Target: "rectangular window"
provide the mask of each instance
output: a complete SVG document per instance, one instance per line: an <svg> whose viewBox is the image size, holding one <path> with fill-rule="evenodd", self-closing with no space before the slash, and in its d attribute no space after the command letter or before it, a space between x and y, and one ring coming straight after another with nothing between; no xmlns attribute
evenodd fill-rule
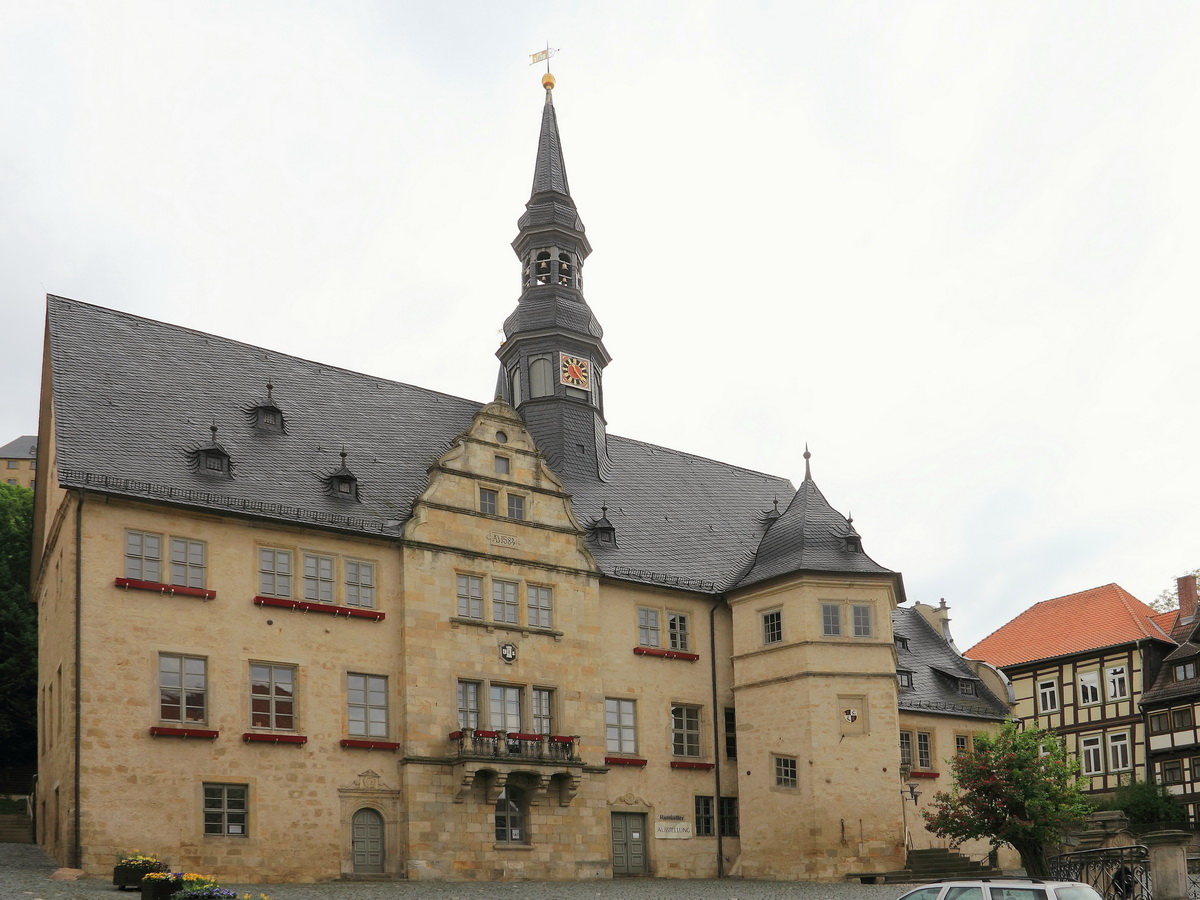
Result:
<svg viewBox="0 0 1200 900"><path fill-rule="evenodd" d="M483 579L477 576L461 575L457 575L457 614L462 617L478 619L482 619L482 589Z"/></svg>
<svg viewBox="0 0 1200 900"><path fill-rule="evenodd" d="M695 836L700 837L715 836L715 825L713 801L713 796L695 796L694 803Z"/></svg>
<svg viewBox="0 0 1200 900"><path fill-rule="evenodd" d="M661 646L660 638L659 613L656 609L638 608L638 646L652 647L656 648Z"/></svg>
<svg viewBox="0 0 1200 900"><path fill-rule="evenodd" d="M798 780L797 763L796 758L776 756L774 760L774 769L775 783L777 787L793 789L798 788Z"/></svg>
<svg viewBox="0 0 1200 900"><path fill-rule="evenodd" d="M913 751L912 732L908 731L900 731L899 735L900 749L900 764L911 766L913 761Z"/></svg>
<svg viewBox="0 0 1200 900"><path fill-rule="evenodd" d="M350 561L346 561L344 565L345 571L345 605L367 608L375 608L375 567L373 563Z"/></svg>
<svg viewBox="0 0 1200 900"><path fill-rule="evenodd" d="M955 751L956 755L961 755L970 751L970 736L963 734L955 734Z"/></svg>
<svg viewBox="0 0 1200 900"><path fill-rule="evenodd" d="M534 688L531 693L533 733L544 735L553 735L553 693L550 689Z"/></svg>
<svg viewBox="0 0 1200 900"><path fill-rule="evenodd" d="M1100 702L1100 692L1099 673L1095 671L1078 673L1078 685L1079 695L1078 702L1082 705L1092 705Z"/></svg>
<svg viewBox="0 0 1200 900"><path fill-rule="evenodd" d="M853 629L854 637L871 637L873 633L872 622L872 607L868 605L852 605Z"/></svg>
<svg viewBox="0 0 1200 900"><path fill-rule="evenodd" d="M495 470L497 474L507 475L510 471L510 460L506 457L498 455L494 456L495 464Z"/></svg>
<svg viewBox="0 0 1200 900"><path fill-rule="evenodd" d="M264 596L287 598L291 597L292 581L292 559L290 551L259 548L259 593Z"/></svg>
<svg viewBox="0 0 1200 900"><path fill-rule="evenodd" d="M781 610L773 610L762 614L762 640L764 644L772 644L782 641L782 615Z"/></svg>
<svg viewBox="0 0 1200 900"><path fill-rule="evenodd" d="M480 512L493 515L497 514L498 500L498 491L485 488L480 488L479 496Z"/></svg>
<svg viewBox="0 0 1200 900"><path fill-rule="evenodd" d="M125 531L125 578L161 583L162 561L162 535L136 531Z"/></svg>
<svg viewBox="0 0 1200 900"><path fill-rule="evenodd" d="M518 617L518 584L500 581L493 581L493 621L501 623L517 625Z"/></svg>
<svg viewBox="0 0 1200 900"><path fill-rule="evenodd" d="M204 834L245 837L248 833L248 785L218 784L204 783L203 787L204 803L203 808Z"/></svg>
<svg viewBox="0 0 1200 900"><path fill-rule="evenodd" d="M1126 699L1129 696L1125 665L1109 667L1106 671L1106 678L1108 694L1108 699L1113 700Z"/></svg>
<svg viewBox="0 0 1200 900"><path fill-rule="evenodd" d="M250 664L251 684L251 707L252 717L251 726L255 728L283 731L295 731L295 712L294 691L295 669L290 666L258 664Z"/></svg>
<svg viewBox="0 0 1200 900"><path fill-rule="evenodd" d="M1184 729L1192 727L1193 722L1192 707L1184 707L1186 708L1175 709L1171 711L1172 721L1172 730L1178 730Z"/></svg>
<svg viewBox="0 0 1200 900"><path fill-rule="evenodd" d="M326 603L333 603L333 574L334 562L332 557L306 553L303 556L303 583L305 600Z"/></svg>
<svg viewBox="0 0 1200 900"><path fill-rule="evenodd" d="M1189 680L1196 677L1196 664L1193 660L1185 663L1179 664L1174 666L1174 677L1175 681L1182 681Z"/></svg>
<svg viewBox="0 0 1200 900"><path fill-rule="evenodd" d="M509 519L521 520L525 520L525 498L521 496L509 493L507 496L507 514Z"/></svg>
<svg viewBox="0 0 1200 900"><path fill-rule="evenodd" d="M1128 733L1121 732L1109 734L1108 739L1109 769L1114 772L1124 771L1131 768Z"/></svg>
<svg viewBox="0 0 1200 900"><path fill-rule="evenodd" d="M899 685L900 689L908 689L913 687L913 674L911 671L903 670L899 670L897 673Z"/></svg>
<svg viewBox="0 0 1200 900"><path fill-rule="evenodd" d="M19 466L19 460L7 460L7 469L17 469Z"/></svg>
<svg viewBox="0 0 1200 900"><path fill-rule="evenodd" d="M527 613L529 627L552 628L552 588L543 586L528 586L527 591Z"/></svg>
<svg viewBox="0 0 1200 900"><path fill-rule="evenodd" d="M1149 714L1149 720L1148 724L1150 733L1155 734L1164 733L1170 730L1170 719L1167 712L1158 712Z"/></svg>
<svg viewBox="0 0 1200 900"><path fill-rule="evenodd" d="M737 758L737 743L736 720L735 708L729 707L725 707L724 712L725 746L726 758L732 760Z"/></svg>
<svg viewBox="0 0 1200 900"><path fill-rule="evenodd" d="M1167 760L1162 763L1162 776L1164 784L1175 784L1183 782L1183 773L1182 760Z"/></svg>
<svg viewBox="0 0 1200 900"><path fill-rule="evenodd" d="M205 585L205 544L202 542L173 537L170 541L170 584L202 589Z"/></svg>
<svg viewBox="0 0 1200 900"><path fill-rule="evenodd" d="M671 709L672 731L672 751L675 756L690 757L700 757L700 708L695 706L679 705L673 705Z"/></svg>
<svg viewBox="0 0 1200 900"><path fill-rule="evenodd" d="M731 837L737 837L739 832L738 797L720 797L718 801L718 824L720 836Z"/></svg>
<svg viewBox="0 0 1200 900"><path fill-rule="evenodd" d="M206 719L207 701L206 658L171 654L160 654L159 679L160 703L160 717L162 721L184 724L204 723Z"/></svg>
<svg viewBox="0 0 1200 900"><path fill-rule="evenodd" d="M636 731L636 709L634 700L607 698L605 702L606 720L606 752L632 754L637 752Z"/></svg>
<svg viewBox="0 0 1200 900"><path fill-rule="evenodd" d="M1082 773L1086 775L1094 775L1103 772L1101 752L1101 740L1099 736L1082 738L1080 744L1080 757Z"/></svg>
<svg viewBox="0 0 1200 900"><path fill-rule="evenodd" d="M977 688L975 683L969 679L960 679L958 683L958 691L959 695L964 696L973 697L977 695Z"/></svg>
<svg viewBox="0 0 1200 900"><path fill-rule="evenodd" d="M932 760L931 737L929 733L923 733L919 732L916 734L917 742L917 767L921 769L932 769Z"/></svg>
<svg viewBox="0 0 1200 900"><path fill-rule="evenodd" d="M522 691L521 687L500 685L490 685L490 728L497 731L521 733L523 731L521 723Z"/></svg>
<svg viewBox="0 0 1200 900"><path fill-rule="evenodd" d="M689 651L688 615L668 611L666 615L668 626L669 649L683 651Z"/></svg>
<svg viewBox="0 0 1200 900"><path fill-rule="evenodd" d="M829 603L821 603L823 635L828 636L840 636L842 633L841 620L841 610L840 605Z"/></svg>
<svg viewBox="0 0 1200 900"><path fill-rule="evenodd" d="M352 673L348 675L348 733L353 736L385 739L388 734L388 712L387 677Z"/></svg>
<svg viewBox="0 0 1200 900"><path fill-rule="evenodd" d="M460 729L477 729L479 725L479 683L459 680L457 688L458 700L458 723Z"/></svg>
<svg viewBox="0 0 1200 900"><path fill-rule="evenodd" d="M1039 698L1039 707L1042 712L1048 712L1057 711L1059 707L1057 682L1053 680L1040 681L1038 686Z"/></svg>

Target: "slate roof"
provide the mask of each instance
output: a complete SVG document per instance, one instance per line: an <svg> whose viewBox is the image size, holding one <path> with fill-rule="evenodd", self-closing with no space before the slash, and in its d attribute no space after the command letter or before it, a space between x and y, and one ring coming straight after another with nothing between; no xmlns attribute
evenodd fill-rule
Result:
<svg viewBox="0 0 1200 900"><path fill-rule="evenodd" d="M1169 636L1155 621L1156 613L1147 605L1114 583L1037 603L966 651L966 657L983 660L1002 668L1062 656L1086 652L1148 639L1174 643Z"/></svg>
<svg viewBox="0 0 1200 900"><path fill-rule="evenodd" d="M36 459L37 445L37 437L31 435L19 437L0 447L0 459Z"/></svg>
<svg viewBox="0 0 1200 900"><path fill-rule="evenodd" d="M416 497L427 485L426 469L467 428L480 403L315 362L193 330L52 295L47 298L57 431L58 473L61 485L278 520L300 522L374 535L397 535ZM708 592L730 588L752 564L774 499L793 493L788 479L610 434L607 445L614 465L609 482L585 479L575 472L565 479L579 520L586 524L600 517L603 503L617 532L617 548L590 545L604 573L630 580L678 586ZM828 531L845 523L807 479L789 510L807 510L807 521ZM217 441L231 454L231 477L211 477L189 463L190 454L209 444L214 421ZM811 570L861 571L828 549L828 535L821 532L796 559ZM266 433L254 427L252 413L270 381L287 433ZM359 485L360 503L338 498L327 490L326 479L340 467L343 446ZM772 565L767 576L782 573L779 559L789 559L784 542L773 539ZM887 572L868 560L868 571Z"/></svg>
<svg viewBox="0 0 1200 900"><path fill-rule="evenodd" d="M995 696L975 674L968 664L915 608L898 607L892 611L893 635L906 639L907 647L897 641L897 669L913 672L912 688L900 688L898 695L898 708L917 712L972 717L991 720L1004 720L1010 712L1007 704ZM975 685L977 697L965 697L959 693L959 679L967 679Z"/></svg>

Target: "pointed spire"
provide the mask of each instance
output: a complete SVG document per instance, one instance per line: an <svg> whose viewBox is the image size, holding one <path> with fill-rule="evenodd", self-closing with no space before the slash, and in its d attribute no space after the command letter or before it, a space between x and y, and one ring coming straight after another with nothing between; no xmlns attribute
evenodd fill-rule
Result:
<svg viewBox="0 0 1200 900"><path fill-rule="evenodd" d="M540 193L553 192L569 196L570 192L562 152L552 94L555 83L554 76L547 72L543 77L542 83L546 90L546 96L542 119L531 197Z"/></svg>
<svg viewBox="0 0 1200 900"><path fill-rule="evenodd" d="M812 457L806 441L803 457L805 461L805 473L804 482L812 481L809 459Z"/></svg>

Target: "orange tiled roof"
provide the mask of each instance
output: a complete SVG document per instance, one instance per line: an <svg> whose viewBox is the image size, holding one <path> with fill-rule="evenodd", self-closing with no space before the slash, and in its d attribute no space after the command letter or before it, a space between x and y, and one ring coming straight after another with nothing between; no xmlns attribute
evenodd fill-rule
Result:
<svg viewBox="0 0 1200 900"><path fill-rule="evenodd" d="M964 655L1002 667L1127 643L1149 638L1170 642L1166 632L1154 621L1158 614L1147 605L1114 583L1037 603L966 651Z"/></svg>

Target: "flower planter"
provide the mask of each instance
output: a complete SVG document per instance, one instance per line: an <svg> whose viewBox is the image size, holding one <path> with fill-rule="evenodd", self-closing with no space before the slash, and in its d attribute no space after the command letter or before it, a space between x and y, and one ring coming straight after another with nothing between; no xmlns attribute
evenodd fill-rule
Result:
<svg viewBox="0 0 1200 900"><path fill-rule="evenodd" d="M154 879L140 881L141 897L145 900L162 900L181 890L182 883L173 879L167 880Z"/></svg>
<svg viewBox="0 0 1200 900"><path fill-rule="evenodd" d="M118 865L114 866L113 877L113 884L123 891L130 887L137 889L141 886L143 876L151 871L163 871L167 869L154 870L139 866Z"/></svg>

